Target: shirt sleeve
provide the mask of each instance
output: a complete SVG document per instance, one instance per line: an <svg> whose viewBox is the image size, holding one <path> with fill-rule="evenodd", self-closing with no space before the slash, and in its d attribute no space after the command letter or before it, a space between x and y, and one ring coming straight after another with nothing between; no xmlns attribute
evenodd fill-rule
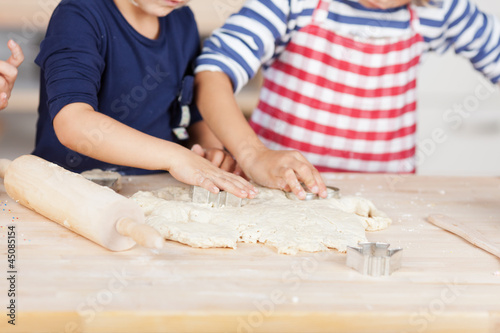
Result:
<svg viewBox="0 0 500 333"><path fill-rule="evenodd" d="M201 56L197 59L195 72L208 71L221 71L227 74L231 79L234 91L238 92L255 74L262 64L271 59L275 53L276 43L287 31L287 23L290 10L290 0L248 0L239 12L229 17L222 27L214 31L212 35L205 41Z"/></svg>
<svg viewBox="0 0 500 333"><path fill-rule="evenodd" d="M500 23L499 19L490 14L483 12L469 0L445 0L440 3L433 3L428 7L423 7L420 11L422 15L420 19L424 38L430 50L443 53L451 47L458 54L468 59L474 67L494 83L498 83L500 79Z"/></svg>
<svg viewBox="0 0 500 333"><path fill-rule="evenodd" d="M42 80L45 80L49 112L52 120L65 105L78 102L90 104L97 111L98 105L97 94L100 88L100 80L105 65L104 60L99 51L101 44L100 39L102 35L99 31L98 23L95 17L84 9L78 7L71 3L61 3L54 12L48 27L46 36L40 46L40 51L34 62L41 67L42 74Z"/></svg>

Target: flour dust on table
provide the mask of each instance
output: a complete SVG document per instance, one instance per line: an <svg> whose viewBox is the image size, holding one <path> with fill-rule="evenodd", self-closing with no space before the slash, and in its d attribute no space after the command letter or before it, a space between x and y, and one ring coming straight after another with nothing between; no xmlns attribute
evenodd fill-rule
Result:
<svg viewBox="0 0 500 333"><path fill-rule="evenodd" d="M191 202L189 187L171 186L156 191L148 192L139 191L131 197L142 207L146 216L146 223L156 229L168 240L176 241L196 248L213 248L217 247L236 248L238 242L251 243L262 243L275 247L280 254L295 254L299 251L310 252L317 252L335 249L344 253L348 245L353 246L366 241L365 231L377 231L388 227L392 221L370 201L361 197L349 196L338 199L320 199L307 201L289 200L283 191L259 187L259 195L253 200L243 200L242 207L225 207L215 208L207 204L199 204Z"/></svg>

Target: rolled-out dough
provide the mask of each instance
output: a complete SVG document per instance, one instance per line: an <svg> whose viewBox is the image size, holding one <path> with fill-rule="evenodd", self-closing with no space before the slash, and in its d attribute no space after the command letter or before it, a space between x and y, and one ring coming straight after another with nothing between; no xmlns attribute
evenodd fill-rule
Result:
<svg viewBox="0 0 500 333"><path fill-rule="evenodd" d="M179 186L171 186L157 191L149 192L139 191L131 197L143 208L146 216L146 223L159 231L166 239L176 241L193 247L204 248L221 247L236 248L238 242L253 243L259 242L274 246L280 254L295 254L299 251L312 252L326 251L330 248L345 252L348 245L355 246L360 242L366 242L365 230L374 231L388 227L391 221L386 214L378 210L371 201L360 197L349 196L338 199L325 199L306 201L289 200L283 191L260 187L257 198L250 200L243 200L242 207L228 207L214 208L206 204L198 204L190 202L189 188Z"/></svg>

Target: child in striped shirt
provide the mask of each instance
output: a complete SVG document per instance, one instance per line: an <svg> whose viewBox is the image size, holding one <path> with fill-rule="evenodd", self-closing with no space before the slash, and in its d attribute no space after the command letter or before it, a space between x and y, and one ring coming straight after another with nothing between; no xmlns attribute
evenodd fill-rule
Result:
<svg viewBox="0 0 500 333"><path fill-rule="evenodd" d="M473 66L493 83L500 82L500 24L497 18L480 11L470 0L415 1L407 0L249 0L237 14L233 15L205 42L202 55L197 59L198 107L209 125L234 155L240 165L250 178L273 187L289 188L300 196L304 195L300 182L317 191L323 191L323 184L316 172L356 172L415 173L416 131L416 72L422 56L431 51L442 53L451 48L458 54L469 59ZM233 92L238 92L255 74L262 65L264 80L259 103L251 118L250 125L257 135L253 134L234 101ZM316 168L304 161L304 155Z"/></svg>

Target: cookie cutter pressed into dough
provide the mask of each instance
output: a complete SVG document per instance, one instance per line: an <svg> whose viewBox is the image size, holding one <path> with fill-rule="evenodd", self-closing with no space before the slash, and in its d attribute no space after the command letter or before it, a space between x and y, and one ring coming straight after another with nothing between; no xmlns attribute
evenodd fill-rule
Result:
<svg viewBox="0 0 500 333"><path fill-rule="evenodd" d="M331 186L327 186L327 196L325 199L329 199L333 198L338 199L340 198L340 189L336 187ZM303 184L301 184L306 190L306 196L304 200L306 201L313 200L322 199L324 198L319 197L318 194L307 191L307 187ZM295 200L299 200L299 198L292 192L286 192L286 195L288 199Z"/></svg>
<svg viewBox="0 0 500 333"><path fill-rule="evenodd" d="M387 276L401 267L402 257L402 248L389 249L390 244L377 242L367 242L363 243L358 243L359 247L347 246L347 266L356 270L364 275L377 276Z"/></svg>
<svg viewBox="0 0 500 333"><path fill-rule="evenodd" d="M82 172L81 175L87 179L99 185L111 188L112 189L117 192L120 191L122 187L121 176L118 172L101 170L102 169L94 169Z"/></svg>
<svg viewBox="0 0 500 333"><path fill-rule="evenodd" d="M192 203L207 204L214 208L229 207L241 207L242 203L242 199L235 196L228 192L221 190L219 193L215 194L201 187L196 186L192 186L191 193Z"/></svg>

